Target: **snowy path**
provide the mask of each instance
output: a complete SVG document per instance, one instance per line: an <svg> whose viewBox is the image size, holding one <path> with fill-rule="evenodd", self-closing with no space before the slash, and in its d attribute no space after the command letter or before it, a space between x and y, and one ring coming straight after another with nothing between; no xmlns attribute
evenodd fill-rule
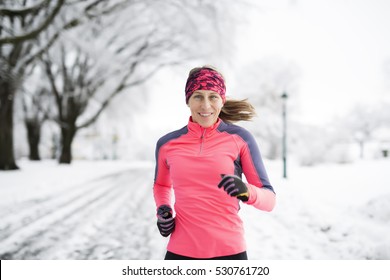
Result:
<svg viewBox="0 0 390 280"><path fill-rule="evenodd" d="M155 223L152 185L154 168L153 163L131 162L76 162L70 166L62 166L52 162L33 163L26 161L19 164L23 167L20 171L0 173L0 259L136 259L163 259L167 239L160 236ZM244 221L249 259L390 259L390 178L387 174L390 163L386 161L373 161L341 166L332 165L313 168L291 167L291 177L286 181L274 175L272 181L277 193L277 206L271 213L264 212L247 205L242 205L240 215ZM279 174L280 162L268 162L269 174Z"/></svg>
<svg viewBox="0 0 390 280"><path fill-rule="evenodd" d="M342 259L390 259L390 177L388 173L390 162L386 160L363 161L348 165L329 164L316 167L303 167L291 165L289 180L274 177L272 181L277 193L277 203L275 208L270 214L258 211L252 207L243 207L241 214L247 227L248 255L254 259L315 259L337 260ZM274 170L281 170L279 162L268 162L268 169L275 174Z"/></svg>
<svg viewBox="0 0 390 280"><path fill-rule="evenodd" d="M154 226L155 220L152 209L154 208L150 185L145 185L151 181L144 180L146 174L150 178L150 169L139 169L106 176L86 183L56 190L46 196L30 199L19 204L9 205L1 211L7 214L0 221L0 259L142 259L161 258L163 247L159 253L151 241L158 236Z"/></svg>

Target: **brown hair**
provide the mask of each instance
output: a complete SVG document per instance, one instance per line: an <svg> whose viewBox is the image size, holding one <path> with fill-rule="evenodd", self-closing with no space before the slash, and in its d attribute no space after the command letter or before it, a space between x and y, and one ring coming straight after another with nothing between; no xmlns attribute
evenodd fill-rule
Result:
<svg viewBox="0 0 390 280"><path fill-rule="evenodd" d="M252 105L247 99L239 100L227 98L225 103L219 115L222 120L227 123L234 123L240 121L248 121L252 119L256 114L255 109ZM213 66L209 65L205 65L205 66L193 68L189 73L189 77L194 73L203 69L210 69L215 71L219 73L225 81L223 74Z"/></svg>
<svg viewBox="0 0 390 280"><path fill-rule="evenodd" d="M230 123L234 123L240 121L247 121L251 120L254 116L256 116L255 108L246 100L248 99L239 100L231 99L227 99L219 115L220 118L225 122Z"/></svg>

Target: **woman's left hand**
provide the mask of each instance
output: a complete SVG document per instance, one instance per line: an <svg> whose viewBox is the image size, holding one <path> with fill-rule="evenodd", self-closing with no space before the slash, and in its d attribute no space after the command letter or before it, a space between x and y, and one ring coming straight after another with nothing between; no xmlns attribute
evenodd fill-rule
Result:
<svg viewBox="0 0 390 280"><path fill-rule="evenodd" d="M249 197L248 187L246 185L241 179L241 178L235 175L229 175L221 174L222 180L219 182L218 187L220 188L224 187L223 188L230 196L235 197L240 200L245 202L248 201Z"/></svg>

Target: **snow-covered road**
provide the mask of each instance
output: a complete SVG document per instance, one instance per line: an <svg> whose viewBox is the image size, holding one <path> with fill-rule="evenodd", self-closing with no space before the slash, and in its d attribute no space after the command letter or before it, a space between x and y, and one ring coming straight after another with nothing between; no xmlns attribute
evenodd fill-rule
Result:
<svg viewBox="0 0 390 280"><path fill-rule="evenodd" d="M153 163L133 162L100 162L76 161L70 166L63 166L51 161L37 162L21 161L21 170L0 173L0 259L83 259L123 259L128 260L163 259L167 239L160 236L156 227L155 208L152 192L154 169ZM245 225L249 259L390 259L390 178L387 174L390 162L383 160L360 162L348 165L326 165L308 168L291 165L290 177L287 181L276 176L281 170L281 162L267 162L267 167L277 194L277 205L271 213L264 212L243 204L239 213Z"/></svg>
<svg viewBox="0 0 390 280"><path fill-rule="evenodd" d="M156 245L151 241L158 237L154 224L155 220L152 209L154 208L150 186L146 186L147 181L143 178L150 177L151 169L137 169L108 175L69 187L57 188L53 187L52 192L38 197L34 196L27 200L20 203L9 205L2 211L4 215L0 223L0 259L141 259L160 258L164 248L156 252Z"/></svg>

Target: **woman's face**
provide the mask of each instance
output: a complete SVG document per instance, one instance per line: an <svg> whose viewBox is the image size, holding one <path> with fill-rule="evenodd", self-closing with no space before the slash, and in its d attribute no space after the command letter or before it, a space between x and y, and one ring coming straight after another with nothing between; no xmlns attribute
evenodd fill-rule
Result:
<svg viewBox="0 0 390 280"><path fill-rule="evenodd" d="M211 126L216 123L220 112L223 106L223 100L219 94L215 92L208 90L196 90L191 96L188 102L189 107L191 112L192 120L197 123L201 126L206 128Z"/></svg>

